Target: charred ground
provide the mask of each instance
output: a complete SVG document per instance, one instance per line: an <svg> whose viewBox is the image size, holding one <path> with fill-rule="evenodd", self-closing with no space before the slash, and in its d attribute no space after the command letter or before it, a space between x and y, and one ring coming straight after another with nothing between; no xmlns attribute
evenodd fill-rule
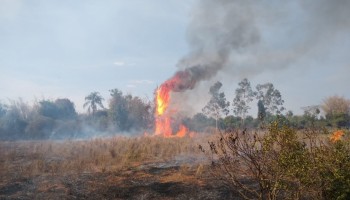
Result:
<svg viewBox="0 0 350 200"><path fill-rule="evenodd" d="M207 160L199 151L197 146L202 140L190 138L160 138L156 137L124 138L115 138L91 140L87 141L48 141L0 142L1 162L0 199L225 199L237 196L219 182L213 179L206 169Z"/></svg>

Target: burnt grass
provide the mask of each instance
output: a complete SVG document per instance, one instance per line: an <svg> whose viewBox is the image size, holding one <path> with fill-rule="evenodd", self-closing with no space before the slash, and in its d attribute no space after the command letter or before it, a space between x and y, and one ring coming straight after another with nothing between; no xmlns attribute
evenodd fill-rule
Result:
<svg viewBox="0 0 350 200"><path fill-rule="evenodd" d="M203 162L187 156L190 151L196 158L201 156L191 147L197 143L186 140L175 140L151 139L147 141L136 139L115 139L117 140L61 143L51 142L0 142L0 200L7 199L108 199L239 199L238 194L227 188L222 182L215 180L207 169L208 165Z"/></svg>
<svg viewBox="0 0 350 200"><path fill-rule="evenodd" d="M32 177L7 177L1 178L0 185L0 199L238 199L237 194L233 193L219 182L214 181L207 177L196 177L194 170L188 169L185 173L181 171L180 166L159 167L140 166L117 172L97 172L93 173L57 174L56 175L50 174L37 175Z"/></svg>

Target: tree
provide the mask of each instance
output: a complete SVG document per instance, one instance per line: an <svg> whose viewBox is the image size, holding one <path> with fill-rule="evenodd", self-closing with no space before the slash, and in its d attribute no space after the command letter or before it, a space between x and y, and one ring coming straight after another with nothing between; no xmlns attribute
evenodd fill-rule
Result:
<svg viewBox="0 0 350 200"><path fill-rule="evenodd" d="M235 93L235 97L233 100L233 113L237 116L241 117L242 121L242 125L244 124L244 120L247 113L250 108L249 103L253 101L253 99L256 94L252 89L251 86L250 82L245 78L238 84L239 86L240 87L236 89Z"/></svg>
<svg viewBox="0 0 350 200"><path fill-rule="evenodd" d="M40 115L54 119L73 119L75 118L77 114L75 110L74 103L70 101L71 100L64 98L66 99L56 99L54 102L49 100L43 100L39 102L38 112Z"/></svg>
<svg viewBox="0 0 350 200"><path fill-rule="evenodd" d="M259 100L257 105L258 107L258 114L257 118L261 121L265 121L264 120L266 116L266 110L262 100Z"/></svg>
<svg viewBox="0 0 350 200"><path fill-rule="evenodd" d="M186 127L187 127L191 130L197 132L205 132L205 131L208 127L212 127L215 123L215 121L213 118L209 118L205 115L202 113L198 113L193 116L193 117L189 119L185 119L183 122Z"/></svg>
<svg viewBox="0 0 350 200"><path fill-rule="evenodd" d="M286 117L289 118L290 118L294 116L294 115L293 111L289 110L288 112L287 110Z"/></svg>
<svg viewBox="0 0 350 200"><path fill-rule="evenodd" d="M284 100L283 100L280 92L278 91L280 90L275 89L272 83L266 83L264 84L259 84L256 86L257 92L257 99L261 102L264 107L266 111L272 114L281 114L282 111L286 109L283 106Z"/></svg>
<svg viewBox="0 0 350 200"><path fill-rule="evenodd" d="M229 112L228 108L229 104L229 103L226 99L224 92L220 92L221 86L222 88L222 83L218 81L214 85L210 87L209 94L211 95L211 99L210 100L204 108L202 109L203 113L216 119L216 130L218 126L218 120L221 116L223 114L226 116Z"/></svg>
<svg viewBox="0 0 350 200"><path fill-rule="evenodd" d="M93 117L97 110L97 106L104 108L102 101L105 99L98 93L100 92L93 92L91 93L85 97L85 102L83 106L84 108L87 107L88 107L88 111L90 114L91 110L92 112Z"/></svg>
<svg viewBox="0 0 350 200"><path fill-rule="evenodd" d="M346 99L343 97L335 95L336 96L331 96L326 98L323 102L323 103L321 107L326 114L330 116L340 114L345 114L349 113L350 109L350 101L347 99Z"/></svg>
<svg viewBox="0 0 350 200"><path fill-rule="evenodd" d="M133 97L130 95L131 98L129 99L128 104L128 119L131 123L130 122L130 127L137 129L141 129L150 128L151 123L153 126L153 114L152 109L151 102L145 101L138 97Z"/></svg>
<svg viewBox="0 0 350 200"><path fill-rule="evenodd" d="M75 108L75 106L73 102L66 98L62 98L64 99L56 99L54 103L59 111L59 118L64 119L74 119L77 115Z"/></svg>
<svg viewBox="0 0 350 200"><path fill-rule="evenodd" d="M314 126L317 119L318 119L318 115L320 114L320 110L318 105L312 105L314 106L309 106L303 107L300 109L304 110L303 120L304 124L304 126Z"/></svg>
<svg viewBox="0 0 350 200"><path fill-rule="evenodd" d="M6 139L16 139L23 138L25 130L28 124L28 122L32 114L32 108L22 101L22 99L17 100L19 101L12 100L6 110L6 114L1 118L0 124L1 128L0 137Z"/></svg>
<svg viewBox="0 0 350 200"><path fill-rule="evenodd" d="M132 129L137 130L149 128L149 126L153 120L152 108L149 102L144 101L138 97L134 97L131 95L124 95L121 91L117 89L112 89L114 90L110 90L112 98L109 104L110 108L110 116L112 120L117 126L119 130L124 131L129 131Z"/></svg>
<svg viewBox="0 0 350 200"><path fill-rule="evenodd" d="M53 101L47 100L43 100L39 102L38 113L43 116L48 117L53 119L57 119L57 110L56 106Z"/></svg>
<svg viewBox="0 0 350 200"><path fill-rule="evenodd" d="M349 122L350 116L349 117L350 105L350 101L347 99L343 97L335 95L336 96L331 96L326 98L321 106L322 109L325 113L326 119L330 121L335 126L339 126L337 127L343 126L347 126Z"/></svg>
<svg viewBox="0 0 350 200"><path fill-rule="evenodd" d="M113 89L109 91L112 98L109 103L110 111L110 117L113 122L121 130L126 130L127 128L128 113L127 108L127 102L123 95L123 94L120 90L116 89Z"/></svg>

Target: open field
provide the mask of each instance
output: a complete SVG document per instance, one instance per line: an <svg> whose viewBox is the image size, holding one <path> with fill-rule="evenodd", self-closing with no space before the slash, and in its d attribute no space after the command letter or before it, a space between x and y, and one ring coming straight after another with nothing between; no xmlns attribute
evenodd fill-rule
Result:
<svg viewBox="0 0 350 200"><path fill-rule="evenodd" d="M331 133L325 130L308 130L298 131L287 126L281 126L277 123L272 123L268 129L260 131L231 131L214 134L199 134L194 137L187 137L179 138L175 137L167 138L155 136L125 137L116 137L85 140L6 141L0 142L0 199L243 199L347 199L350 194L349 187L350 149L348 131L339 130Z"/></svg>
<svg viewBox="0 0 350 200"><path fill-rule="evenodd" d="M197 145L205 143L206 138L176 138L142 137L129 138L125 137L116 137L112 138L77 141L40 141L0 142L0 177L0 199L155 199L220 199L231 198L235 195L219 183L213 180L206 169L207 158L199 150Z"/></svg>

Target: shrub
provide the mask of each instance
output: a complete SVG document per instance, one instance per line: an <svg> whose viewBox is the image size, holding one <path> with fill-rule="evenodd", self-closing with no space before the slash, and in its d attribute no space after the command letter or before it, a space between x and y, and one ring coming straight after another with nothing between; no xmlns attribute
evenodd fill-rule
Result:
<svg viewBox="0 0 350 200"><path fill-rule="evenodd" d="M301 133L290 127L280 121L276 121L271 123L266 131L261 131L252 133L245 131L235 131L220 133L219 139L209 142L209 149L207 150L200 146L201 150L211 156L212 162L212 171L214 176L223 181L230 187L241 195L245 199L299 199L303 198L312 199L350 199L350 151L348 139L344 138L331 143L328 138L322 138L319 130L308 130Z"/></svg>

